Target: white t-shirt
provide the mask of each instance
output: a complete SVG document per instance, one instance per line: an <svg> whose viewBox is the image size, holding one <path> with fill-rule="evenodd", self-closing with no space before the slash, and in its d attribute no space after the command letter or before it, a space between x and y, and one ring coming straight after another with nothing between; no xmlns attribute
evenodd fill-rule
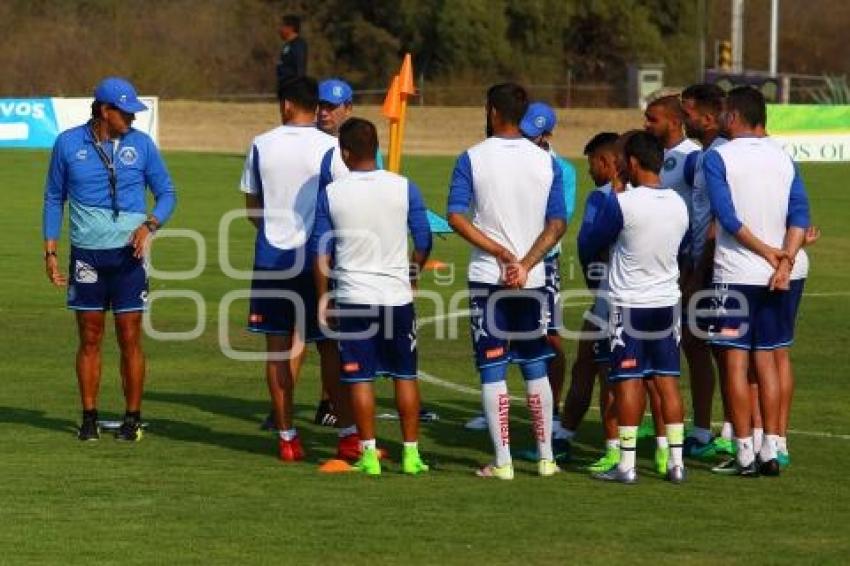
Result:
<svg viewBox="0 0 850 566"><path fill-rule="evenodd" d="M240 188L243 192L259 196L263 205L262 235L265 242L258 241L256 253L260 256L268 253L266 243L276 250L291 250L302 247L307 243L313 228L317 195L322 177L326 183L346 175L347 169L341 158L336 138L318 130L315 126L297 126L283 125L260 135L254 139L244 165Z"/></svg>
<svg viewBox="0 0 850 566"><path fill-rule="evenodd" d="M727 228L737 231L742 223L758 238L772 247L782 248L787 227L791 223L808 224L808 205L802 185L792 160L779 146L766 138L742 137L733 140L707 153L703 165L713 210L718 222L714 267L714 282L729 284L767 285L774 270L766 260L744 247ZM799 271L808 261L804 259ZM801 221L801 213L806 220Z"/></svg>
<svg viewBox="0 0 850 566"><path fill-rule="evenodd" d="M431 234L425 205L418 188L405 177L383 170L365 172L353 171L343 178L330 184L319 195L313 241L318 253L334 256L333 276L336 302L349 304L397 306L407 304L413 301L409 275L408 230L412 234L415 249L431 250Z"/></svg>
<svg viewBox="0 0 850 566"><path fill-rule="evenodd" d="M687 208L682 198L672 189L662 189L641 186L613 196L620 215L620 226L611 254L609 269L609 294L611 305L644 308L675 306L681 298L678 284L679 272L677 258L682 241L688 231L689 223ZM612 216L606 213L606 219Z"/></svg>
<svg viewBox="0 0 850 566"><path fill-rule="evenodd" d="M472 224L484 234L511 252L518 260L526 255L544 228L548 219L559 218L566 221L565 199L560 167L552 156L524 138L489 137L460 156L454 171L449 194L448 213L465 213L472 210ZM468 281L497 285L502 283L501 267L495 257L477 248L473 248L468 271ZM545 285L544 267L542 261L530 270L525 288L539 288Z"/></svg>

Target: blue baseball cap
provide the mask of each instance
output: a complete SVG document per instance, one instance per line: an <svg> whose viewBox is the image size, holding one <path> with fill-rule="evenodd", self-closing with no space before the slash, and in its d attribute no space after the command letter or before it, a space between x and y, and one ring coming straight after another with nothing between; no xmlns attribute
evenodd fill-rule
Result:
<svg viewBox="0 0 850 566"><path fill-rule="evenodd" d="M342 80L335 78L323 80L319 85L319 101L336 105L351 103L353 96L353 92L349 84Z"/></svg>
<svg viewBox="0 0 850 566"><path fill-rule="evenodd" d="M521 132L526 136L532 138L537 137L546 132L552 132L556 124L556 118L554 110L547 104L540 102L534 102L529 105L526 113L521 121L519 125Z"/></svg>
<svg viewBox="0 0 850 566"><path fill-rule="evenodd" d="M132 114L149 109L139 99L135 89L130 82L124 79L116 77L110 77L103 80L96 88L94 92L94 97L96 101L109 104L124 112Z"/></svg>

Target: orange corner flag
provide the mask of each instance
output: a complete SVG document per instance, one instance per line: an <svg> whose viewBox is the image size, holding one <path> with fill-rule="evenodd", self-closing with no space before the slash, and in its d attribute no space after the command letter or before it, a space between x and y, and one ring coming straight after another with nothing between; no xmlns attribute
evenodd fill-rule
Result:
<svg viewBox="0 0 850 566"><path fill-rule="evenodd" d="M412 62L412 58L410 53L407 53L404 58L399 74L400 81L399 88L400 93L406 95L415 95L416 91L414 81Z"/></svg>
<svg viewBox="0 0 850 566"><path fill-rule="evenodd" d="M400 82L398 74L393 79L382 106L382 115L391 120L398 120L400 116L400 93L399 84Z"/></svg>

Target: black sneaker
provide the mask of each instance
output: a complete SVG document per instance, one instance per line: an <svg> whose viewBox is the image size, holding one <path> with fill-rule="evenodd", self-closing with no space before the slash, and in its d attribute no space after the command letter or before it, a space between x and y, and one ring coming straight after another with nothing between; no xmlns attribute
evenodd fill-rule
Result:
<svg viewBox="0 0 850 566"><path fill-rule="evenodd" d="M780 474L780 467L778 459L774 458L769 460L765 462L758 462L758 468L759 474L770 477L778 477Z"/></svg>
<svg viewBox="0 0 850 566"><path fill-rule="evenodd" d="M141 422L137 419L129 417L125 417L125 418L115 435L115 439L119 441L132 442L137 442L141 440L143 436Z"/></svg>
<svg viewBox="0 0 850 566"><path fill-rule="evenodd" d="M100 439L100 429L96 418L84 418L81 425L78 430L78 439L82 441L95 441Z"/></svg>
<svg viewBox="0 0 850 566"><path fill-rule="evenodd" d="M260 430L265 431L278 431L275 422L274 412L270 411L263 421L260 426Z"/></svg>
<svg viewBox="0 0 850 566"><path fill-rule="evenodd" d="M317 408L314 420L315 424L323 426L334 427L336 424L338 419L337 415L333 412L333 408L329 400L321 400Z"/></svg>
<svg viewBox="0 0 850 566"><path fill-rule="evenodd" d="M731 458L712 468L711 471L716 474L723 475L735 475L745 477L756 477L759 475L759 471L756 460L745 466L742 466L738 463L736 458Z"/></svg>

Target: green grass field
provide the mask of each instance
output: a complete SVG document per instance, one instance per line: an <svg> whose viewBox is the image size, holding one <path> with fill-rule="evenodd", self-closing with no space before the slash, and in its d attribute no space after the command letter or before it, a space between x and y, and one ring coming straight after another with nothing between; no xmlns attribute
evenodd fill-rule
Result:
<svg viewBox="0 0 850 566"><path fill-rule="evenodd" d="M481 481L471 471L491 457L487 434L464 431L461 424L478 410L477 396L423 382L423 402L441 415L438 422L423 426L421 445L435 471L424 477L403 477L392 463L380 479L318 474L316 465L333 454L336 433L310 424L319 389L315 354L309 358L298 394L297 422L309 454L309 462L286 466L276 459L276 441L257 427L268 408L261 362L236 362L220 354L218 308L226 292L247 288L248 282L228 279L218 265L218 222L225 212L243 205L236 188L242 165L241 156L176 153L165 155L179 190L178 209L169 227L197 229L206 239L206 269L193 281L151 280L151 290L195 290L206 299L205 333L195 341L146 343L148 376L144 415L150 426L143 443L124 445L105 437L98 443L80 444L73 434L80 413L73 364L76 340L72 315L64 307L64 294L48 285L41 257L41 200L47 153L12 151L0 153L0 185L6 197L0 213L0 308L2 312L0 372L0 562L12 564L261 563L443 563L846 563L850 546L846 528L850 499L841 475L850 470L850 417L845 372L850 364L847 302L850 297L850 237L846 237L850 198L844 187L850 165L803 166L816 220L825 235L811 251L813 265L801 311L794 356L798 386L789 441L794 464L780 479L745 480L712 476L705 465L693 464L687 484L673 487L650 472L651 444L643 445L640 484L631 488L594 482L578 466L596 456L600 445L598 413L591 410L576 447L577 462L556 478L538 479L531 464L521 464L514 482ZM465 319L460 319L458 340L435 340L434 325L420 329L420 369L445 381L477 389ZM452 158L408 158L408 173L422 186L431 207L442 212ZM191 330L197 317L192 301L172 297L155 302L151 321L159 331ZM101 414L118 418L123 411L113 333L109 331L105 345ZM433 257L459 266L455 284L439 287L428 274L424 287L445 294L463 287L467 249L455 236L436 240ZM157 242L153 260L157 269L191 269L195 255L191 241L174 239ZM225 316L228 337L238 349L258 350L260 341L242 330L248 303L239 299ZM235 221L228 248L234 266L250 267L252 237L246 220ZM512 414L514 448L532 445L526 409L517 403ZM397 459L401 440L395 423L382 422L378 438ZM381 410L391 408L390 386L380 383ZM581 285L571 274L571 261L563 265L566 287ZM523 391L518 374L511 374L510 388L517 395ZM573 255L575 230L569 229L565 257ZM571 308L566 318L574 327L581 309ZM419 316L434 314L429 304L422 304ZM581 187L590 186L582 172Z"/></svg>

